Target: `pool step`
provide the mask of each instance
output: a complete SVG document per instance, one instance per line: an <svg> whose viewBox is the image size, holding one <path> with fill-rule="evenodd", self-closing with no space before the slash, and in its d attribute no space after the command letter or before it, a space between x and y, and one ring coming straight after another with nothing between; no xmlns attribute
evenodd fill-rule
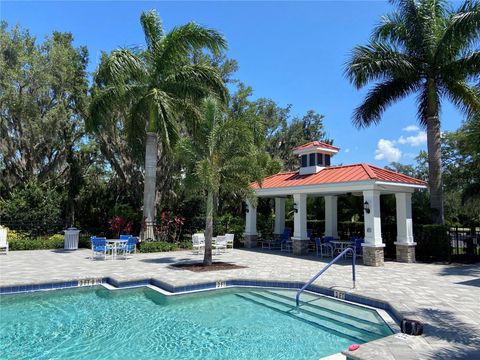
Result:
<svg viewBox="0 0 480 360"><path fill-rule="evenodd" d="M295 307L282 301L278 301L270 297L262 296L262 293L250 292L244 292L236 295L244 299L280 312L299 320L320 328L325 331L332 332L341 337L347 338L353 342L359 343L363 343L374 340L379 338L380 336L376 334L358 329L340 321L327 318L321 315L312 313Z"/></svg>
<svg viewBox="0 0 480 360"><path fill-rule="evenodd" d="M321 307L329 310L333 312L344 314L367 324L384 324L384 322L380 316L376 312L359 305L351 304L347 303L328 297L305 292L301 294L301 306L308 304ZM274 293L279 296L282 296L289 299L293 302L295 302L295 298L296 292L285 290L272 290L268 292ZM388 335L392 334L388 331Z"/></svg>
<svg viewBox="0 0 480 360"><path fill-rule="evenodd" d="M384 323L380 317L376 318L374 313L370 310L351 304L342 303L337 300L330 299L325 297L311 295L305 302L301 301L301 309L314 315L320 315L335 321L339 321L364 331L372 332L380 336L386 336L392 334L391 330ZM281 301L291 306L295 306L295 293L289 292L265 291L260 293L262 296L269 297L277 301ZM372 317L377 323L364 318Z"/></svg>
<svg viewBox="0 0 480 360"><path fill-rule="evenodd" d="M345 317L341 312L333 315L320 307L315 307L303 304L300 308L296 308L295 303L274 293L264 292L250 292L255 296L285 305L290 307L292 312L298 313L298 316L304 318L316 318L328 322L330 327L334 326L339 331L345 331L345 329L352 331L351 336L357 338L366 339L366 341L372 341L386 335L377 332L379 330L375 328L373 332L371 329L367 328L366 324L362 324L355 321L348 317Z"/></svg>

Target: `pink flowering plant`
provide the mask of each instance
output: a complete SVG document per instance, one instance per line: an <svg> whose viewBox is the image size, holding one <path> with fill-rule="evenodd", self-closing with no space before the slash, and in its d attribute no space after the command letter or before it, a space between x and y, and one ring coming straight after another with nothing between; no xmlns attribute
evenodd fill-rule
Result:
<svg viewBox="0 0 480 360"><path fill-rule="evenodd" d="M113 218L109 220L110 229L118 238L120 234L130 234L132 231L133 226L132 221L125 218L126 217L116 215L116 216L111 217Z"/></svg>

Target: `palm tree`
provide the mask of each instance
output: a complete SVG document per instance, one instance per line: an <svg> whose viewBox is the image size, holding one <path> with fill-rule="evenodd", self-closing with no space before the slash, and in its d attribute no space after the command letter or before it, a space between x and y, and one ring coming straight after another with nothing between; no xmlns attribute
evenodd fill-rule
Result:
<svg viewBox="0 0 480 360"><path fill-rule="evenodd" d="M217 100L208 97L204 102L202 108L203 118L197 126L195 134L190 138L186 138L179 144L180 152L184 160L186 169L186 188L195 193L201 192L205 195L206 204L205 245L204 266L212 265L212 249L211 244L213 232L213 222L218 203L220 191L235 195L240 199L248 197L254 201L253 192L249 184L253 180L258 180L262 178L263 173L258 160L261 156L254 144L254 136L245 119L239 118L229 118Z"/></svg>
<svg viewBox="0 0 480 360"><path fill-rule="evenodd" d="M108 56L104 56L95 76L96 85L92 90L92 101L87 126L97 132L105 121L116 121L116 114L123 109L129 109L124 116L125 127L130 143L145 146L145 166L143 208L144 221L150 225L147 234L153 234L153 224L155 220L157 155L160 138L162 147L168 149L178 140L178 124L181 120L193 122L198 118L198 103L209 94L215 94L220 100L225 101L227 92L220 75L213 67L203 64L192 64L190 58L194 52L203 49L209 50L214 54L219 54L226 46L226 41L218 32L192 23L177 27L165 34L158 14L153 10L141 14L140 20L146 40L146 48L142 50L120 48L115 50Z"/></svg>
<svg viewBox="0 0 480 360"><path fill-rule="evenodd" d="M472 85L480 74L480 51L474 48L478 43L480 31L480 4L476 1L467 1L456 10L452 10L444 0L395 0L396 11L383 17L380 24L374 30L369 45L355 47L346 66L345 74L358 90L371 82L375 82L360 106L355 109L352 122L359 128L377 124L381 119L382 114L388 106L410 94L417 94L418 118L421 125L427 129L427 138L429 169L430 204L433 223L444 223L442 187L440 113L442 99L446 97L469 116L480 110L479 88Z"/></svg>

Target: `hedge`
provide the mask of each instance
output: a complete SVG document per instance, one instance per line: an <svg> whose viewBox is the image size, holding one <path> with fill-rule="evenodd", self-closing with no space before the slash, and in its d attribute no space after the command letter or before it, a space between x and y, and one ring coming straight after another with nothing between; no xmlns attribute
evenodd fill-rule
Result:
<svg viewBox="0 0 480 360"><path fill-rule="evenodd" d="M48 238L38 238L34 239L20 238L15 238L11 239L10 236L8 237L9 245L9 250L15 251L16 250L32 250L55 249L62 249L64 246L64 236L60 234L56 234Z"/></svg>
<svg viewBox="0 0 480 360"><path fill-rule="evenodd" d="M180 250L185 250L192 249L192 245L191 241L184 241L178 244L162 241L153 241L151 242L143 242L138 244L138 248L139 252L144 253L164 252Z"/></svg>

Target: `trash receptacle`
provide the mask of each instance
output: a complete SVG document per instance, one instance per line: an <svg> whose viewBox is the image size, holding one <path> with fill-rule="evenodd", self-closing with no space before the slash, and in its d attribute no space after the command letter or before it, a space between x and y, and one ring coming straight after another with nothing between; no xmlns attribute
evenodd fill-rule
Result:
<svg viewBox="0 0 480 360"><path fill-rule="evenodd" d="M78 249L79 236L80 230L74 227L71 227L66 230L64 230L65 235L64 238L64 249L67 250L74 250Z"/></svg>

